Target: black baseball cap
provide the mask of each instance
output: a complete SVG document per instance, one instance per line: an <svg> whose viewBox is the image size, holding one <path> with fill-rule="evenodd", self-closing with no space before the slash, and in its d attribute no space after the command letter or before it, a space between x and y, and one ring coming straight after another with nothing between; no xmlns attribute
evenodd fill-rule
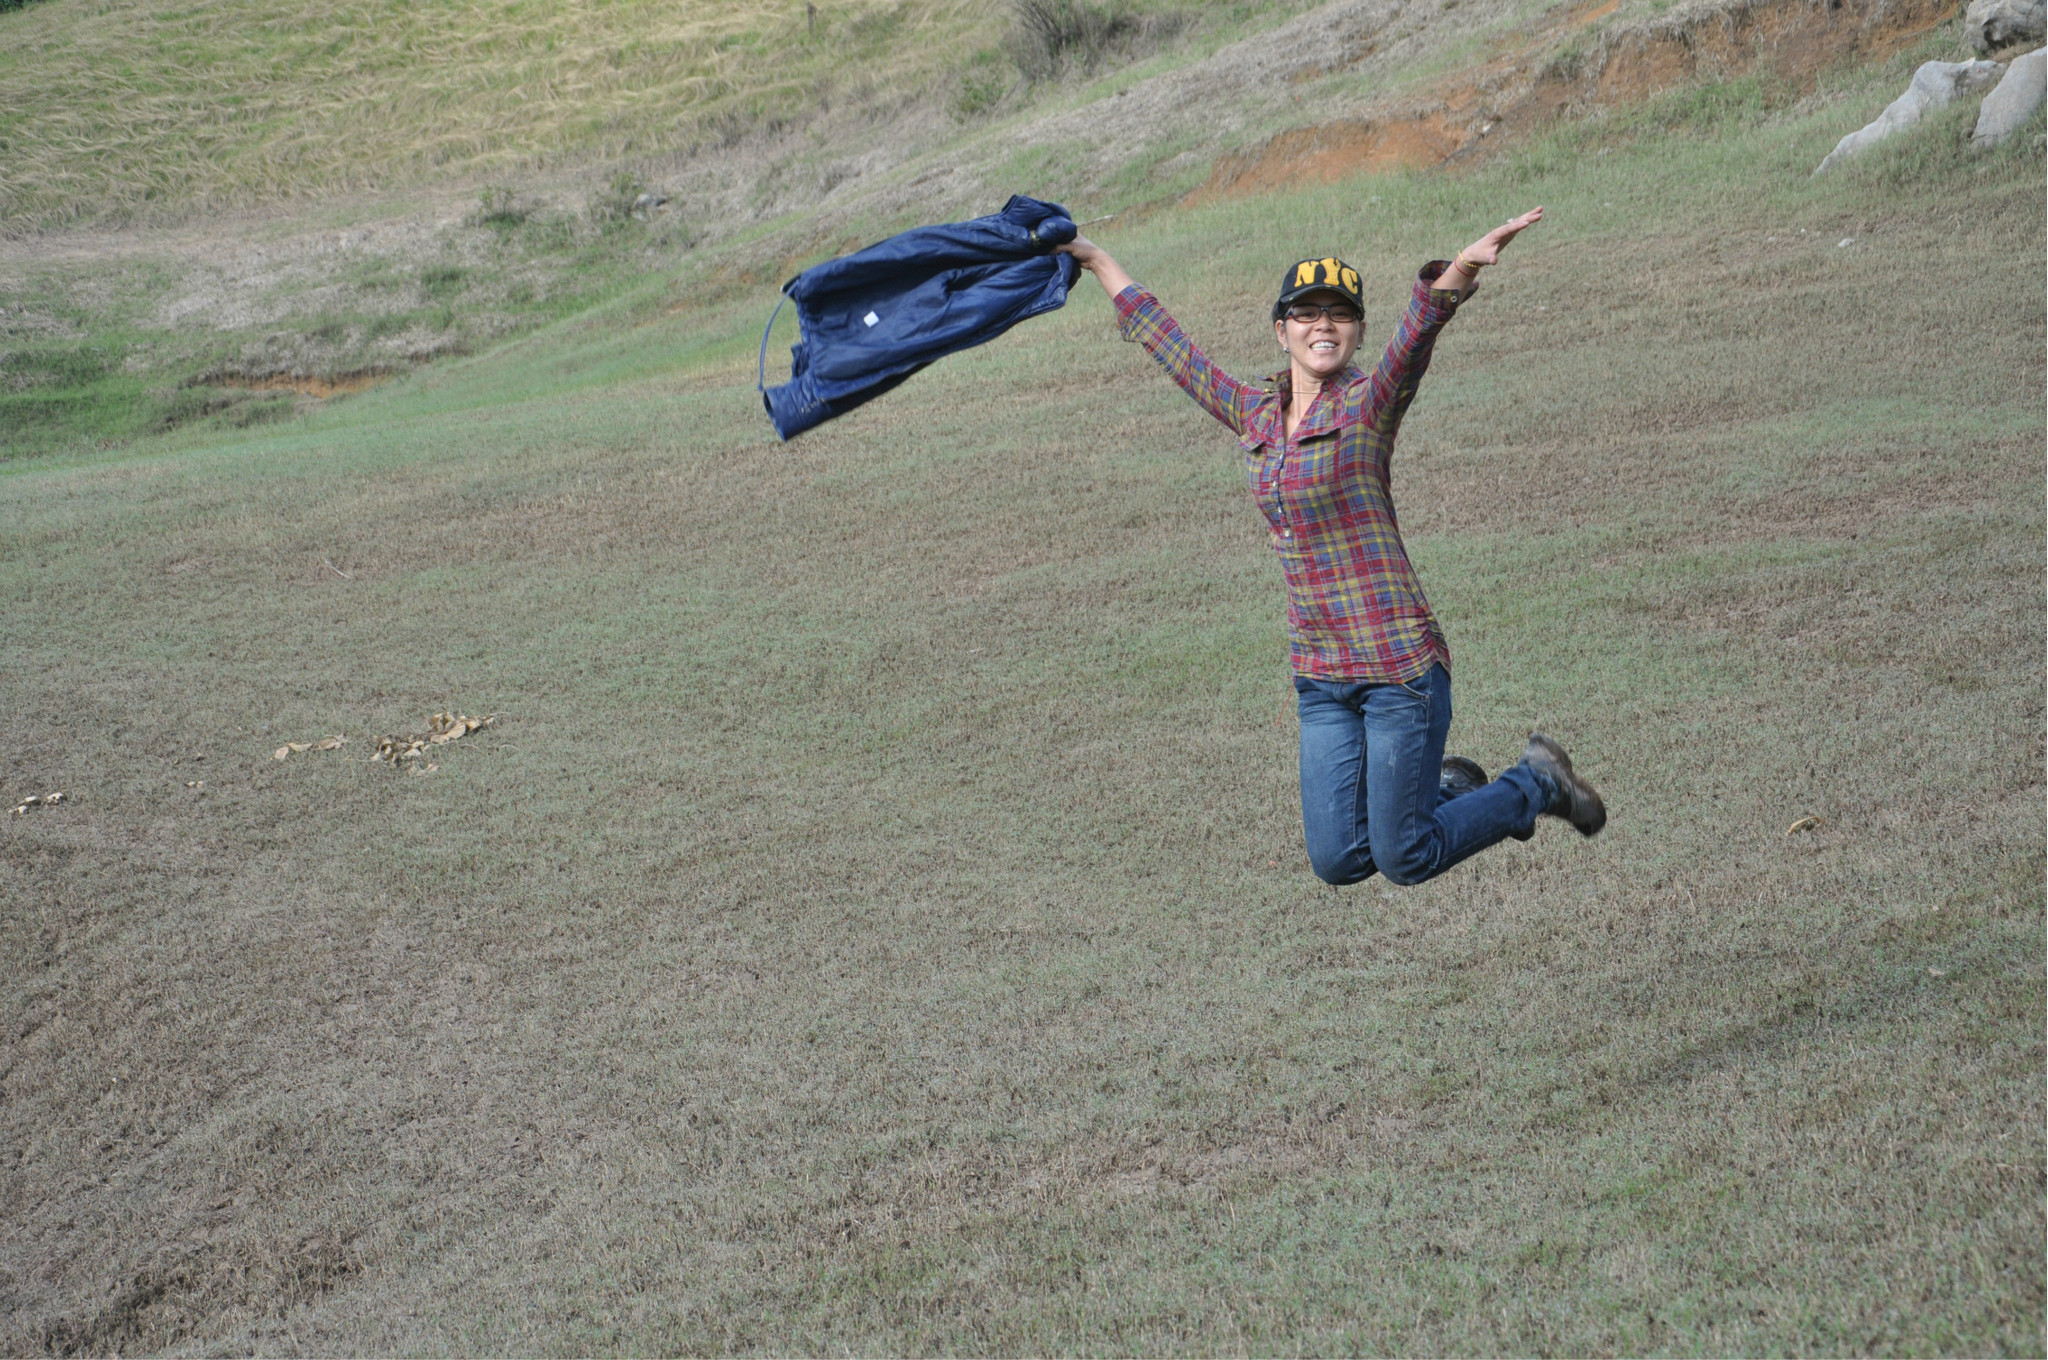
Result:
<svg viewBox="0 0 2048 1360"><path fill-rule="evenodd" d="M1360 286L1360 276L1356 271L1335 257L1301 260L1290 266L1283 275L1279 295L1273 309L1273 320L1281 319L1290 305L1302 296L1315 292L1324 291L1338 293L1363 315L1364 309Z"/></svg>

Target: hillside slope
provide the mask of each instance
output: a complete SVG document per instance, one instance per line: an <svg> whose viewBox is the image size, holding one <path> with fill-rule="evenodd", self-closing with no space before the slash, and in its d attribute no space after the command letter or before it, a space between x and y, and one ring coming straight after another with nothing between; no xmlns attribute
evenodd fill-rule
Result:
<svg viewBox="0 0 2048 1360"><path fill-rule="evenodd" d="M1798 0L1702 0L1674 9L1658 0L1333 0L1288 17L1300 4L1067 6L1067 11L1123 15L1123 49L1107 39L1099 79L1035 85L1018 63L1030 37L1000 10L953 0L877 0L837 6L646 1L588 9L526 0L285 10L228 0L172 7L150 0L96 6L55 0L0 18L0 236L73 221L134 222L445 185L587 183L593 167L624 166L682 200L712 237L822 204L827 223L960 210L1021 176L1045 193L1127 200L1183 192L1223 153L1287 128L1349 123L1360 145L1326 159L1338 170L1437 162L1536 126L1563 109L1631 99L1695 79L1727 79L1761 63L1783 80L1808 86L1819 70L1890 55L1951 17L1935 0L1859 0L1818 8Z"/></svg>
<svg viewBox="0 0 2048 1360"><path fill-rule="evenodd" d="M201 353L178 328L246 307L203 362L437 340L493 309L533 308L510 341L481 333L384 385L241 429L193 420L0 468L0 1348L10 1353L2042 1353L2044 1299L2043 180L2039 122L2000 153L1965 149L1970 109L1955 108L1820 182L1811 167L1886 101L1942 35L1781 87L1767 61L1522 130L1448 168L1373 165L1369 148L1399 118L1470 126L1402 99L1483 88L1498 55L1534 110L1656 51L1655 24L1503 55L1453 45L1396 90L1278 76L1314 35L1277 22L1238 48L1237 113L1193 94L1201 50L1054 87L961 143L980 188L915 185L911 160L812 193L812 204L691 245L672 222L244 221L233 244L103 231L14 243L17 277L59 281L6 309L31 348L145 384ZM752 386L777 269L857 232L995 189L1077 187L1131 208L1100 231L1233 371L1269 369L1275 270L1335 249L1365 273L1375 338L1420 264L1541 201L1550 214L1446 331L1394 465L1403 524L1458 675L1453 746L1495 769L1537 728L1559 734L1613 814L1596 841L1550 826L1412 891L1316 882L1302 861L1284 598L1233 440L1120 342L1097 292L790 444L773 441ZM367 758L451 707L497 723L430 749L419 774ZM1135 140L1149 103L1236 159L1180 161L1170 140L1112 160L1112 132Z"/></svg>
<svg viewBox="0 0 2048 1360"><path fill-rule="evenodd" d="M705 0L587 5L531 0L448 0L283 6L221 0L174 6L139 0L93 5L54 0L0 18L0 229L74 220L141 220L373 189L390 191L453 175L468 180L571 161L604 163L651 150L715 144L761 125L806 120L831 104L839 72L857 66L870 89L915 89L949 56L963 55L994 31L984 8L950 0L815 6Z"/></svg>
<svg viewBox="0 0 2048 1360"><path fill-rule="evenodd" d="M258 16L235 0L165 10L132 0L108 8L50 0L0 17L14 43L0 52L0 459L120 443L147 431L271 421L631 293L644 311L729 297L906 224L989 211L1018 188L1068 201L1087 215L1136 214L1365 170L1479 165L1566 121L1593 119L1616 137L1667 91L1653 118L1696 120L1686 89L1755 113L1838 106L1845 131L1882 105L1853 73L1900 53L1941 51L1943 11L1924 0L1856 0L1826 8L1780 0L1572 5L1531 0L1337 0L1299 13L1290 2L1064 8L1109 26L1053 58L1017 20L935 0L825 8L626 5L581 17L555 5ZM631 210L643 192L669 200L651 214Z"/></svg>
<svg viewBox="0 0 2048 1360"><path fill-rule="evenodd" d="M622 164L745 163L767 144L871 141L932 143L1026 83L1018 62L1034 67L1001 7L956 0L845 0L820 6L802 1L640 0L595 6L554 0L443 0L286 6L227 0L168 6L159 0L46 0L0 20L0 234L75 222L167 222L206 213L454 183L464 186ZM1119 20L1081 55L1110 58L1191 41L1215 44L1301 5L1280 0L1215 7L1159 0L1147 8L1118 7ZM1073 55L1059 48L1040 55L1064 67Z"/></svg>

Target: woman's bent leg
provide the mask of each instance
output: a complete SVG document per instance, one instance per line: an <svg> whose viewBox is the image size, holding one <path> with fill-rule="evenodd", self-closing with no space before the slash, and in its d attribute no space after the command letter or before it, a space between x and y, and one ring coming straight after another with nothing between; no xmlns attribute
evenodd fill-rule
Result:
<svg viewBox="0 0 2048 1360"><path fill-rule="evenodd" d="M1362 715L1366 753L1365 780L1370 842L1378 869L1392 881L1403 885L1424 882L1482 849L1530 827L1550 796L1526 768L1514 766L1487 786L1453 800L1439 801L1438 778L1452 711L1450 677L1440 665L1410 684L1374 686L1365 696Z"/></svg>
<svg viewBox="0 0 2048 1360"><path fill-rule="evenodd" d="M1312 866L1318 877L1332 884L1352 884L1376 873L1368 839L1367 786L1363 776L1366 746L1364 721L1360 711L1368 686L1296 678L1301 735L1300 774L1304 830Z"/></svg>

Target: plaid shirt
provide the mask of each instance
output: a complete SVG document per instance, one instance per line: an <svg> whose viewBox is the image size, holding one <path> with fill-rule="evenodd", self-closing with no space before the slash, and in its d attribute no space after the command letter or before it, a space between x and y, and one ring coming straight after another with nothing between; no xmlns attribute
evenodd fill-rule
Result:
<svg viewBox="0 0 2048 1360"><path fill-rule="evenodd" d="M1288 372L1259 387L1241 383L1214 366L1149 292L1133 285L1114 298L1122 335L1143 345L1189 395L1239 436L1251 489L1266 516L1288 585L1291 658L1295 674L1318 679L1378 683L1413 681L1437 663L1449 668L1448 649L1404 549L1390 493L1389 466L1398 426L1427 368L1436 336L1458 305L1456 293L1431 287L1448 263L1436 260L1422 268L1395 337L1371 375L1352 365L1319 392L1291 437L1285 431Z"/></svg>

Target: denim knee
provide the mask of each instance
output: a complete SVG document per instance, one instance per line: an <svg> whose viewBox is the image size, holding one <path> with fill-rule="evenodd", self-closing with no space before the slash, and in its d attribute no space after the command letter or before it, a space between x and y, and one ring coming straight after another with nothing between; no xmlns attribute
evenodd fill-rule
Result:
<svg viewBox="0 0 2048 1360"><path fill-rule="evenodd" d="M1391 883L1398 886L1414 886L1423 882L1432 876L1432 865L1425 847L1412 847L1404 849L1378 866L1381 874Z"/></svg>
<svg viewBox="0 0 2048 1360"><path fill-rule="evenodd" d="M1333 886L1343 886L1359 882L1376 872L1370 859L1346 850L1334 850L1311 843L1308 848L1312 870L1320 880Z"/></svg>

